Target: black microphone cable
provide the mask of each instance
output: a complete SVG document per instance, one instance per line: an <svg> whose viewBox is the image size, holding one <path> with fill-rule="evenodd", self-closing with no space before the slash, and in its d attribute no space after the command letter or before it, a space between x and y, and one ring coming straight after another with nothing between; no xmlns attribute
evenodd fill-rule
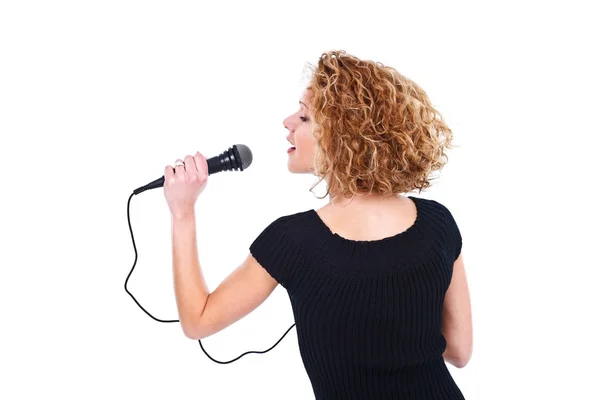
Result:
<svg viewBox="0 0 600 400"><path fill-rule="evenodd" d="M127 284L137 262L138 255L132 228L130 218L130 204L133 196L142 192L141 188L138 188L130 195L127 204L127 214L128 224L131 235L135 256L133 265L125 281L124 289L130 295L137 305L149 316L156 321L164 323L174 323L181 322L178 320L164 320L156 318L151 314L142 306L128 289ZM213 361L220 364L227 364L233 362L250 353L263 354L273 349L289 332L295 325L294 323L275 344L270 348L263 351L248 351L229 361L219 361L210 356L203 347L201 340L198 340L200 347L205 354ZM225 158L222 154L220 157ZM161 186L155 185L156 188ZM159 183L162 185L163 181ZM213 158L217 160L217 157ZM232 160L234 157L230 157Z"/></svg>

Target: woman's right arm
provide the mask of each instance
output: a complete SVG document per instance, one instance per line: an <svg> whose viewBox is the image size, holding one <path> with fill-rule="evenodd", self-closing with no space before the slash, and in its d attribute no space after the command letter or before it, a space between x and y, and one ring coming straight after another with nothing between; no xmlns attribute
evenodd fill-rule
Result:
<svg viewBox="0 0 600 400"><path fill-rule="evenodd" d="M191 339L200 340L212 335L226 328L246 316L266 300L275 289L278 283L256 260L252 254L248 254L244 262L229 274L208 297L203 311L199 319L197 326L189 328L186 336Z"/></svg>
<svg viewBox="0 0 600 400"><path fill-rule="evenodd" d="M443 306L442 331L447 343L447 347L443 355L444 360L458 368L463 368L469 361L471 357L473 349L473 338L472 315L470 301L470 297L462 253L461 253L454 263L452 280L446 293Z"/></svg>

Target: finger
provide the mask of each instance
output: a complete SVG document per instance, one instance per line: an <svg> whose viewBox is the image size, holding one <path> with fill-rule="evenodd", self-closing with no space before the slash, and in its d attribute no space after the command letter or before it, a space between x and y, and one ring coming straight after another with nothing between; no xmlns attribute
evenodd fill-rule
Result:
<svg viewBox="0 0 600 400"><path fill-rule="evenodd" d="M203 174L207 176L208 174L208 166L206 158L199 152L197 152L194 156L194 158L198 171L203 173Z"/></svg>
<svg viewBox="0 0 600 400"><path fill-rule="evenodd" d="M174 167L175 174L178 175L184 174L185 170L185 165L178 165ZM179 159L177 159L175 163L176 164L178 164L178 162L184 163L185 164L183 160Z"/></svg>
<svg viewBox="0 0 600 400"><path fill-rule="evenodd" d="M168 165L165 167L164 174L165 181L169 179L174 177L174 170L172 166L170 165Z"/></svg>
<svg viewBox="0 0 600 400"><path fill-rule="evenodd" d="M185 158L184 162L186 165L186 171L191 172L196 172L198 171L197 167L195 163L194 157L190 156L192 155L187 155Z"/></svg>

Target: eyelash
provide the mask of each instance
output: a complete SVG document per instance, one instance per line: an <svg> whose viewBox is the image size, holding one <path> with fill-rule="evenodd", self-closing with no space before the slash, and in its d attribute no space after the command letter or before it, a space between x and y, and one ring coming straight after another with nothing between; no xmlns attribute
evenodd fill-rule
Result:
<svg viewBox="0 0 600 400"><path fill-rule="evenodd" d="M308 118L307 118L303 116L301 116L300 119L304 122L308 121Z"/></svg>

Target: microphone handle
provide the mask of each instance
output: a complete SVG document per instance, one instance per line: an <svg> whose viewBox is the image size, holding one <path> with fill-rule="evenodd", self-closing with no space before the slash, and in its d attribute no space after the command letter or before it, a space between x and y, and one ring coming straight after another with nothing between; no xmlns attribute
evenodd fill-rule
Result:
<svg viewBox="0 0 600 400"><path fill-rule="evenodd" d="M144 186L138 188L133 191L134 195L136 195L143 192L147 190L153 189L164 186L164 176L163 176Z"/></svg>
<svg viewBox="0 0 600 400"><path fill-rule="evenodd" d="M228 151L226 151L220 155L207 159L208 169L208 173L209 175L226 170L236 169L240 169L241 167L237 162L235 157L231 149ZM164 186L164 175L146 185L135 189L133 193L136 195L143 192L147 190L158 188Z"/></svg>

